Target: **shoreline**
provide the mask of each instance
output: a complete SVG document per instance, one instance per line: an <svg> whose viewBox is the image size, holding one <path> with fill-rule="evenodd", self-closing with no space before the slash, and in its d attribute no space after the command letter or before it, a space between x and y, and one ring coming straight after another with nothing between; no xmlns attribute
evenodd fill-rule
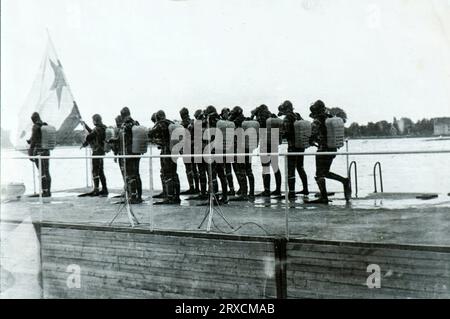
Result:
<svg viewBox="0 0 450 319"><path fill-rule="evenodd" d="M450 135L436 136L430 135L426 135L428 136L400 136L402 137L396 136L383 136L361 137L348 137L345 139L350 140L377 140L390 139L388 140L395 139L421 139L436 140L440 140L444 141L446 140L450 140ZM79 148L79 145L56 145L56 148ZM1 147L1 151L6 151L17 150L13 147ZM279 145L283 145L288 143L283 141L284 142Z"/></svg>

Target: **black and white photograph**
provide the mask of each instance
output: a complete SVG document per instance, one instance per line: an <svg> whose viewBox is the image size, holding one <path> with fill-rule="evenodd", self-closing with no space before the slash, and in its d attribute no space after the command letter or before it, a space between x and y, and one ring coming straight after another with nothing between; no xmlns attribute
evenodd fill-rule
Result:
<svg viewBox="0 0 450 319"><path fill-rule="evenodd" d="M450 0L1 0L1 132L0 299L118 299L171 300L170 313L181 318L244 315L250 318L266 315L281 317L280 300L333 299L450 299Z"/></svg>

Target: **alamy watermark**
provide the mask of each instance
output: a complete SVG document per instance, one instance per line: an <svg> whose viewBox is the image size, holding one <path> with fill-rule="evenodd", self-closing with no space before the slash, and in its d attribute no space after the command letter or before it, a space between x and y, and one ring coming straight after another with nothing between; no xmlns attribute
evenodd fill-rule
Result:
<svg viewBox="0 0 450 319"><path fill-rule="evenodd" d="M81 287L81 267L76 264L72 264L68 266L67 265L66 272L69 273L69 274L66 280L66 284L69 289L80 289Z"/></svg>
<svg viewBox="0 0 450 319"><path fill-rule="evenodd" d="M188 155L196 155L192 157L184 157L184 162L201 163L245 163L253 152L259 145L262 165L273 163L273 168L278 170L278 149L280 142L280 133L278 128L273 128L269 129L265 128L227 128L223 129L214 127L204 129L201 122L195 122L193 132L188 129L181 127L176 128L171 132L170 141L170 152L173 161L177 162L177 156L181 154Z"/></svg>
<svg viewBox="0 0 450 319"><path fill-rule="evenodd" d="M366 270L368 273L372 273L367 277L366 284L369 289L380 288L381 288L381 268L379 265L375 264L369 264Z"/></svg>

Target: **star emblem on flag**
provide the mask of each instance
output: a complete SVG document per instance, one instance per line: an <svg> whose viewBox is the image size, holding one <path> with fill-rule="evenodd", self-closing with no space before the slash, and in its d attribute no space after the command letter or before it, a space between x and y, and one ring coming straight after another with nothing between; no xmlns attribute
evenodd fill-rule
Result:
<svg viewBox="0 0 450 319"><path fill-rule="evenodd" d="M50 63L55 75L54 81L50 89L51 90L56 90L56 92L58 100L58 110L60 107L61 97L63 88L67 86L67 84L64 77L62 65L60 61L58 59L57 63L54 62L50 59L49 58Z"/></svg>

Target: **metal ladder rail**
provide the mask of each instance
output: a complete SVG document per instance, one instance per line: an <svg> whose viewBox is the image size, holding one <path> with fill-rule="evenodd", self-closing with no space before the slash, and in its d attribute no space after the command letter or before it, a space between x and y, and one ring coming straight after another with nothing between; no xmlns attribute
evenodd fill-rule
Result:
<svg viewBox="0 0 450 319"><path fill-rule="evenodd" d="M380 182L380 186L381 192L382 194L384 192L383 187L383 181L381 164L380 162L376 162L373 169L374 185L374 193L376 193L378 192L377 187L377 182L376 177L377 177L376 172L377 166L378 168Z"/></svg>
<svg viewBox="0 0 450 319"><path fill-rule="evenodd" d="M351 170L353 166L354 168L355 192L355 197L358 197L358 180L357 167L357 163L356 161L352 161L349 166L348 172L348 176L350 180L350 184L352 181L351 174Z"/></svg>

